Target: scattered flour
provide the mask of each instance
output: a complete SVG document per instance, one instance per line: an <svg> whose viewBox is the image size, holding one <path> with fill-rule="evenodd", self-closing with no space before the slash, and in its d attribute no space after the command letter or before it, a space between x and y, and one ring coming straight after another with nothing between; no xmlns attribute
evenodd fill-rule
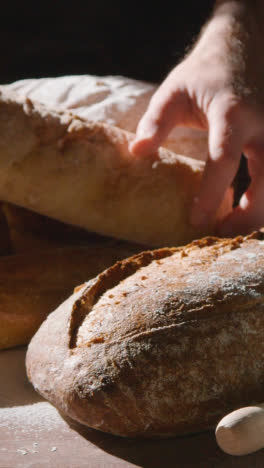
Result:
<svg viewBox="0 0 264 468"><path fill-rule="evenodd" d="M29 405L8 407L9 408L0 408L0 428L5 426L7 431L12 431L14 435L21 433L37 433L51 431L59 427L62 428L63 426L67 427L57 410L47 402L40 402ZM33 443L34 447L38 447L38 443Z"/></svg>

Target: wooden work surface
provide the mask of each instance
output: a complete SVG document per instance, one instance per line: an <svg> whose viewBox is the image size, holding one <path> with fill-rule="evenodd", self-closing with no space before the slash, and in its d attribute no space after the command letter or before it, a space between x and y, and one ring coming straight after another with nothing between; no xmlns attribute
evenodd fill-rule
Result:
<svg viewBox="0 0 264 468"><path fill-rule="evenodd" d="M182 468L187 467L216 468L220 467L263 468L264 464L264 451L242 457L233 457L226 455L217 447L213 433L206 433L180 438L161 440L141 440L123 439L95 431L63 418L53 406L43 400L33 389L26 378L24 362L26 349L24 347L0 352L0 468L126 468L135 467L158 468Z"/></svg>

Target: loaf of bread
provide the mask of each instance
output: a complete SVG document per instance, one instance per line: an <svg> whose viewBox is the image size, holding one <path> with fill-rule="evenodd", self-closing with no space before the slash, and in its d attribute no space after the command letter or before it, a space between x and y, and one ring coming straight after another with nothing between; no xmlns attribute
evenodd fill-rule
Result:
<svg viewBox="0 0 264 468"><path fill-rule="evenodd" d="M107 246L108 244L115 245L114 239L103 237L99 235L77 227L63 223L12 204L4 202L1 205L9 237L9 244L11 244L11 252L15 254L19 253L30 253L34 251L41 251L64 247L83 246Z"/></svg>
<svg viewBox="0 0 264 468"><path fill-rule="evenodd" d="M88 122L67 112L52 111L44 106L5 92L0 97L0 199L13 203L49 217L105 235L153 246L180 245L206 234L213 233L218 218L225 216L232 208L232 193L228 193L219 211L207 226L201 231L189 225L189 215L193 199L198 190L204 166L203 162L177 155L164 148L144 158L135 158L128 152L128 145L133 135L118 128L105 124Z"/></svg>
<svg viewBox="0 0 264 468"><path fill-rule="evenodd" d="M73 292L74 287L92 277L119 260L139 251L137 246L113 241L112 243L93 244L89 247L76 247L56 249L40 252L28 252L24 254L0 257L0 349L8 348L28 343L31 338L48 314Z"/></svg>
<svg viewBox="0 0 264 468"><path fill-rule="evenodd" d="M33 102L42 104L50 110L65 111L70 111L75 115L89 121L107 123L125 130L135 133L139 121L146 110L151 97L158 87L153 84L120 76L75 75L52 78L30 79L22 80L9 84L0 86L0 90L4 93L9 92L15 93L18 98L28 98ZM164 142L163 146L179 154L202 160L206 160L208 152L207 132L196 129L180 127L175 127Z"/></svg>
<svg viewBox="0 0 264 468"><path fill-rule="evenodd" d="M264 307L264 233L258 232L247 237L228 240L205 238L182 248L167 248L143 253L118 263L81 287L44 322L29 345L26 362L28 376L37 391L73 419L99 430L129 437L171 436L205 430L215 426L219 419L235 408L263 401L264 375Z"/></svg>
<svg viewBox="0 0 264 468"><path fill-rule="evenodd" d="M13 252L12 247L12 243L11 241L9 228L7 220L3 210L3 205L4 204L0 203L0 256L7 255L8 255Z"/></svg>

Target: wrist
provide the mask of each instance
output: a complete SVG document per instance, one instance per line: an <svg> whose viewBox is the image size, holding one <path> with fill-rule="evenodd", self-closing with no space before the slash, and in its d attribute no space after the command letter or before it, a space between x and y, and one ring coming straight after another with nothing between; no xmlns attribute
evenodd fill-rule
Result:
<svg viewBox="0 0 264 468"><path fill-rule="evenodd" d="M254 90L262 86L264 73L264 60L260 52L264 46L264 24L257 17L257 2L253 1L254 9L249 1L229 0L220 0L216 2L212 15L209 20L203 28L195 45L186 58L195 66L197 65L199 70L206 68L210 69L211 73L218 76L217 80L221 83L222 88L228 89L232 89L237 96L246 97L248 100L253 98ZM258 4L264 9L264 0Z"/></svg>
<svg viewBox="0 0 264 468"><path fill-rule="evenodd" d="M219 51L220 49L220 43L223 54L227 54L228 59L229 53L241 55L242 51L241 46L248 53L253 52L253 56L257 52L259 52L260 44L264 44L264 0L216 0L212 14L202 29L199 37L194 47L193 52L197 51L199 53L204 49L213 48L214 43Z"/></svg>
<svg viewBox="0 0 264 468"><path fill-rule="evenodd" d="M230 15L238 21L249 22L253 23L256 28L260 27L261 32L263 30L264 18L264 0L216 0L214 6L212 17L224 14Z"/></svg>

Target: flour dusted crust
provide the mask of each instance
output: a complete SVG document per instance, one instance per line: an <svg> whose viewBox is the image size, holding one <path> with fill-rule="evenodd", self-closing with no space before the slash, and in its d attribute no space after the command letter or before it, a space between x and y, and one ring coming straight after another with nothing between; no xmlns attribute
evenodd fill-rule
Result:
<svg viewBox="0 0 264 468"><path fill-rule="evenodd" d="M118 435L135 437L168 436L205 430L214 426L221 417L235 408L263 401L264 371L263 353L264 309L263 299L264 287L264 234L259 232L244 238L225 240L206 238L181 248L164 249L143 253L118 263L81 287L44 322L30 344L27 355L27 370L29 378L38 392L71 417L91 427Z"/></svg>
<svg viewBox="0 0 264 468"><path fill-rule="evenodd" d="M152 246L179 245L205 234L213 233L217 218L225 215L231 210L232 196L228 194L211 224L202 231L192 228L189 223L190 208L194 197L198 190L204 166L203 162L177 155L163 148L156 153L144 158L135 158L127 150L133 134L107 124L90 122L75 116L68 112L57 112L14 94L3 93L0 97L0 199L13 203L36 212L98 233Z"/></svg>
<svg viewBox="0 0 264 468"><path fill-rule="evenodd" d="M147 108L151 97L158 87L153 84L120 76L75 75L52 78L30 79L22 80L6 85L0 86L0 91L16 93L17 97L28 98L33 102L40 103L51 110L70 111L75 115L83 119L95 122L104 122L134 133L140 119ZM200 160L205 160L208 154L207 137L207 132L189 128L177 127L170 134L163 145L174 152Z"/></svg>

